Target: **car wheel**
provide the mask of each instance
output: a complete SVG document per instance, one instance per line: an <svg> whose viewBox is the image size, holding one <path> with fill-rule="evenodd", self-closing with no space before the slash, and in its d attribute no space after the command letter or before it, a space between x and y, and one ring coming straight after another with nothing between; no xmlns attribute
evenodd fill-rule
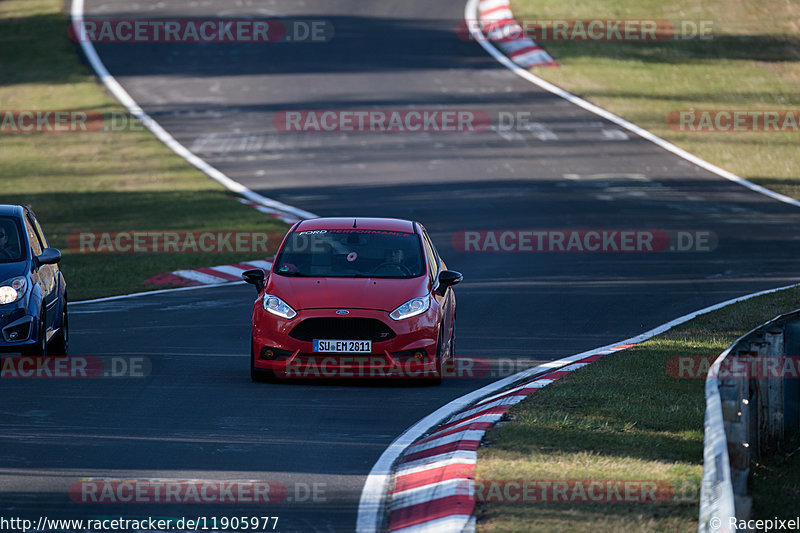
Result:
<svg viewBox="0 0 800 533"><path fill-rule="evenodd" d="M267 382L271 380L274 376L274 372L270 370L264 370L255 368L255 359L254 346L251 339L250 360L250 374L252 382Z"/></svg>
<svg viewBox="0 0 800 533"><path fill-rule="evenodd" d="M69 342L68 317L67 304L66 297L63 306L63 310L60 330L53 342L53 344L50 349L50 354L65 356L68 354Z"/></svg>

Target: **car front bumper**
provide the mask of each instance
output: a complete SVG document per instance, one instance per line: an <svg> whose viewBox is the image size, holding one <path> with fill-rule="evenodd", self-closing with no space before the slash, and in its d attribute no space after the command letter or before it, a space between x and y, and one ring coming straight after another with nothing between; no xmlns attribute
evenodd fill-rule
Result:
<svg viewBox="0 0 800 533"><path fill-rule="evenodd" d="M400 321L393 321L387 312L376 310L350 310L346 317L337 316L336 309L319 309L299 311L293 319L287 320L264 311L259 302L254 309L253 324L253 363L256 370L270 371L278 377L293 378L362 378L369 379L434 377L438 374L437 347L439 331L436 309L432 306L426 313ZM329 340L372 340L370 353L334 353L314 352L314 339ZM363 338L359 338L359 328L350 326L348 320L375 325L363 328ZM391 331L391 337L383 341L377 331ZM315 318L326 327L315 328L304 326L314 323ZM341 322L342 328L336 328L337 321Z"/></svg>
<svg viewBox="0 0 800 533"><path fill-rule="evenodd" d="M38 347L38 333L40 325L38 317L25 314L25 310L22 306L10 309L0 310L0 352L7 353L28 353L32 350Z"/></svg>

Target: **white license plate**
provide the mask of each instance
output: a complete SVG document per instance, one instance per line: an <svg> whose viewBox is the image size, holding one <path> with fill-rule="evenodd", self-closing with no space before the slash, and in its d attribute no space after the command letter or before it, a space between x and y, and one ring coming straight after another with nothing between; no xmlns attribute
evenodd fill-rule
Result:
<svg viewBox="0 0 800 533"><path fill-rule="evenodd" d="M363 340L325 340L313 339L313 351L324 353L371 353L371 341Z"/></svg>

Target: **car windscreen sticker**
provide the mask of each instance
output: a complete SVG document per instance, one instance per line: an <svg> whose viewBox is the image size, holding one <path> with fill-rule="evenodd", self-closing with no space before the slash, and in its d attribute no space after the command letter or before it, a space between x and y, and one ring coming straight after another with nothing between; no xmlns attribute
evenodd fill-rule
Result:
<svg viewBox="0 0 800 533"><path fill-rule="evenodd" d="M416 234L409 232L381 230L355 229L347 229L343 228L341 229L333 229L327 230L327 233L353 233L369 235L369 234L378 235L390 235L404 237L412 237Z"/></svg>

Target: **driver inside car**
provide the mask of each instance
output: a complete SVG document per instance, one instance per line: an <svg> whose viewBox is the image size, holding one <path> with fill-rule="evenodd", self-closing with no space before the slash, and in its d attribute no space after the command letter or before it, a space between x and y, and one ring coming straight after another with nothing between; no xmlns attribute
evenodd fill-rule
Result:
<svg viewBox="0 0 800 533"><path fill-rule="evenodd" d="M404 257L404 253L402 249L392 249L386 251L384 255L384 263L394 263L398 264L403 265Z"/></svg>
<svg viewBox="0 0 800 533"><path fill-rule="evenodd" d="M18 259L20 256L19 250L16 246L17 242L18 242L16 229L13 224L2 222L0 225L0 260L9 260Z"/></svg>

